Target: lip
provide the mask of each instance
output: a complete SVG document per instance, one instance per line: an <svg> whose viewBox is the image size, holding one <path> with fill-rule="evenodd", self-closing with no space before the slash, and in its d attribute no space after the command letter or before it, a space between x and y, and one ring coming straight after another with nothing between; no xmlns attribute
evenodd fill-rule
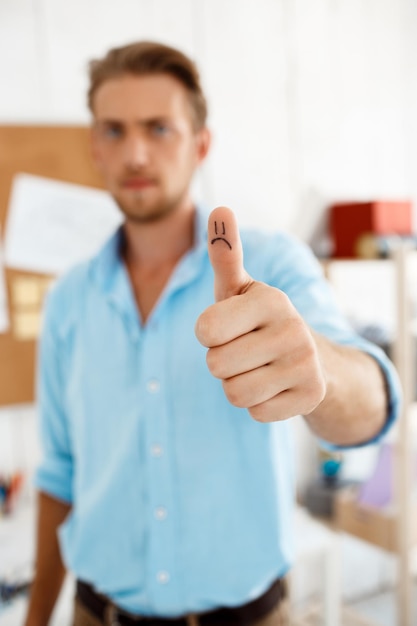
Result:
<svg viewBox="0 0 417 626"><path fill-rule="evenodd" d="M132 178L124 181L122 186L127 189L139 190L147 188L155 185L155 182L153 180L145 178Z"/></svg>

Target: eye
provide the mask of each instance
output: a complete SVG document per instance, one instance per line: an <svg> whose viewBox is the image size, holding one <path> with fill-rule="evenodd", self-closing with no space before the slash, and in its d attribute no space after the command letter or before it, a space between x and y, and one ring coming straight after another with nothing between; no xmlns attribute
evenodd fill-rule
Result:
<svg viewBox="0 0 417 626"><path fill-rule="evenodd" d="M170 133L170 129L168 125L162 122L157 122L153 124L152 123L151 130L152 134L157 137L163 137L169 134Z"/></svg>
<svg viewBox="0 0 417 626"><path fill-rule="evenodd" d="M102 131L103 135L106 139L113 140L121 138L123 133L123 130L121 126L117 124L111 124L105 126Z"/></svg>

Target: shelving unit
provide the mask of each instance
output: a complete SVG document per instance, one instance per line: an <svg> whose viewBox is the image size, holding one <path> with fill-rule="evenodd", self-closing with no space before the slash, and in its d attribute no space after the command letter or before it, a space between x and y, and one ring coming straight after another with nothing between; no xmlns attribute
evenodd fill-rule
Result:
<svg viewBox="0 0 417 626"><path fill-rule="evenodd" d="M393 464L394 470L394 499L389 511L366 507L358 503L354 494L350 491L342 492L336 503L336 525L339 530L356 536L394 554L397 558L397 626L416 626L417 616L413 616L412 597L412 567L413 553L417 547L417 505L412 498L412 482L413 441L412 420L413 413L417 418L417 405L415 401L416 376L415 359L415 343L412 328L413 318L411 288L412 262L417 263L417 252L404 244L399 244L388 260L381 260L380 263L392 263L394 269L396 330L393 345L393 361L397 369L403 389L403 401L400 418L396 427ZM331 282L331 269L334 263L355 263L355 260L336 259L325 262L324 266L326 274Z"/></svg>
<svg viewBox="0 0 417 626"><path fill-rule="evenodd" d="M416 376L412 336L412 304L409 294L409 259L414 253L408 251L405 247L401 245L395 253L394 258L396 268L397 286L397 311L398 329L394 355L394 359L403 387L404 400L399 425L399 431L396 446L396 503L398 512L397 525L397 549L399 562L398 607L397 605L399 623L409 626L413 625L412 602L411 554L413 546L417 546L417 538L413 532L412 517L417 520L416 511L411 500L412 476L412 460L413 456L412 441L411 416L414 398L414 383Z"/></svg>

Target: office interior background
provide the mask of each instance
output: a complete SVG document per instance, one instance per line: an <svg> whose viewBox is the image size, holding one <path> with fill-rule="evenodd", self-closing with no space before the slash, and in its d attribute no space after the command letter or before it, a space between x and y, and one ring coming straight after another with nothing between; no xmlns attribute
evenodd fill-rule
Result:
<svg viewBox="0 0 417 626"><path fill-rule="evenodd" d="M235 210L242 225L288 230L313 246L317 254L329 252L326 212L332 203L348 200L407 199L417 206L417 2L413 0L117 0L0 0L0 125L89 124L86 102L87 61L103 54L108 48L139 39L155 39L181 48L198 63L209 103L209 124L215 134L211 153L195 183L196 198L209 207L226 204ZM23 496L33 506L30 479L39 457L36 404L0 407L0 474L21 467L28 479ZM341 578L343 601L353 601L395 581L395 566L387 554L353 538L341 537ZM392 310L392 292L385 286L382 290L371 280L374 296L355 274L346 273L339 286L341 301L348 307L354 300L356 309L348 312L376 323ZM317 448L300 420L295 423L299 488L304 487L317 467ZM346 454L344 471L353 478L363 478L373 465L375 449ZM305 564L296 582L300 599L309 597L317 590L317 564ZM0 612L0 624L11 624L11 611Z"/></svg>

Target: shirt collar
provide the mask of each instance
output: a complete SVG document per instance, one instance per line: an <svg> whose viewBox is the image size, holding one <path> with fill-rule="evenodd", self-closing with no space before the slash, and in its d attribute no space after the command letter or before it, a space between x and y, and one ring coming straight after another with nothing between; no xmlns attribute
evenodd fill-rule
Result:
<svg viewBox="0 0 417 626"><path fill-rule="evenodd" d="M121 249L123 242L123 225L120 225L92 260L92 268L93 274L103 292L125 299L126 289L130 292L130 284L125 266L121 257ZM194 246L184 255L174 273L172 286L176 287L190 280L199 273L203 261L207 254L207 227L208 213L207 209L197 206L195 211L194 236Z"/></svg>

